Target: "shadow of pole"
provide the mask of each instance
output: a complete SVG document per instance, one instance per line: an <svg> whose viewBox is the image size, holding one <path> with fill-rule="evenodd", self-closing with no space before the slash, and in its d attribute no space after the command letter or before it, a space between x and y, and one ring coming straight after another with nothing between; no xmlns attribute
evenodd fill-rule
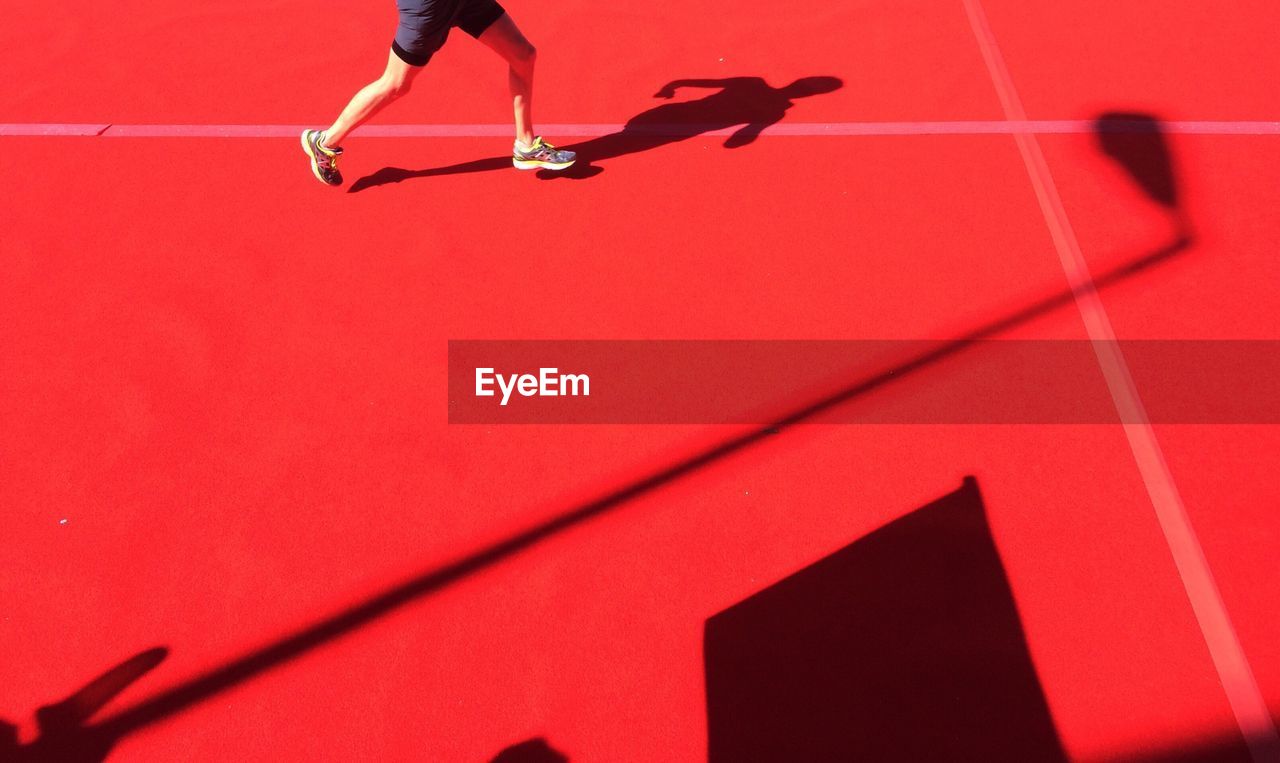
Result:
<svg viewBox="0 0 1280 763"><path fill-rule="evenodd" d="M415 577L280 640L250 652L141 701L91 726L77 726L77 732L102 749L101 756L73 758L78 763L101 759L115 742L132 732L176 714L357 629L390 612L514 556L559 533L597 517L778 434L782 429L804 423L830 410L938 362L1053 311L1073 304L1079 294L1101 289L1136 276L1170 259L1193 244L1193 237L1180 224L1177 236L1170 242L1095 278L1092 287L1061 291L1028 304L1021 309L981 325L887 371L856 381L838 392L795 408L770 423L729 439L511 537ZM21 760L73 760L30 756L45 748L41 739L17 750L28 755ZM4 752L10 736L7 724L0 724L0 752Z"/></svg>

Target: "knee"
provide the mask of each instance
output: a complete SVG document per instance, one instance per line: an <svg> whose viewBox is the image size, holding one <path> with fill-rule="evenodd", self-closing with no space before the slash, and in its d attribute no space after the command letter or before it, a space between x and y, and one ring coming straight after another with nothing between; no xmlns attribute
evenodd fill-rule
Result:
<svg viewBox="0 0 1280 763"><path fill-rule="evenodd" d="M515 47L511 63L519 66L532 67L536 60L537 52L535 46L527 40L523 40L520 44Z"/></svg>

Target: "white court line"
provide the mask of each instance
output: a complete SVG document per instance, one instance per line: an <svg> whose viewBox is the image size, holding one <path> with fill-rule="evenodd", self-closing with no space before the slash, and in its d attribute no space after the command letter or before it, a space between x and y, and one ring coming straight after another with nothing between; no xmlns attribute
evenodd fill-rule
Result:
<svg viewBox="0 0 1280 763"><path fill-rule="evenodd" d="M828 122L780 122L764 129L763 134L773 136L845 136L1067 134L1093 132L1096 124L1090 120L1030 120L1016 119L984 121ZM296 138L306 125L42 123L0 123L0 137L127 137ZM352 134L365 137L509 137L513 129L509 123L496 124L431 124L365 125ZM1159 123L1165 133L1219 135L1280 135L1280 122L1262 121L1171 121ZM630 128L636 135L689 136L727 136L737 131L741 125L726 128L718 125L677 124L654 124ZM626 126L620 123L561 123L540 125L543 133L564 137L595 137L621 132ZM1150 131L1149 122L1108 122L1108 129L1114 131Z"/></svg>
<svg viewBox="0 0 1280 763"><path fill-rule="evenodd" d="M1090 338L1163 533L1237 723L1255 761L1269 763L1280 760L1280 737L1256 682L1196 534L1140 398L1108 316L1098 294L1044 156L1033 133L1021 132L1014 134L1084 324ZM962 0L1005 114L1013 122L1025 120L1023 107L979 0Z"/></svg>

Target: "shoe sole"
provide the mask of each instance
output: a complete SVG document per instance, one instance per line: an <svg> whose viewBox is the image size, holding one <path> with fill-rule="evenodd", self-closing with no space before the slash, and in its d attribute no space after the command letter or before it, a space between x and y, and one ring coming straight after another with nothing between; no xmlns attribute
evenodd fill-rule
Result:
<svg viewBox="0 0 1280 763"><path fill-rule="evenodd" d="M542 161L530 160L522 160L513 158L513 166L517 169L523 170L544 169L555 171L559 171L567 168L571 166L575 163L576 159L563 163L554 163Z"/></svg>
<svg viewBox="0 0 1280 763"><path fill-rule="evenodd" d="M317 161L307 136L313 131L305 129L301 135L301 144L304 151L309 158L312 171L316 178L325 185L334 186L341 183L329 183L322 175Z"/></svg>

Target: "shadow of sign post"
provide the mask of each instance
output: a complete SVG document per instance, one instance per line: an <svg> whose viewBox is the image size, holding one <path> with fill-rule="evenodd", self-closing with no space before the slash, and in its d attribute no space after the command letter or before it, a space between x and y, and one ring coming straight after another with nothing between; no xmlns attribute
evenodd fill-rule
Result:
<svg viewBox="0 0 1280 763"><path fill-rule="evenodd" d="M88 763L105 759L114 744L131 733L171 717L344 636L471 575L494 566L562 532L620 508L633 501L832 409L972 347L976 342L1003 334L1036 318L1074 303L1075 292L1061 291L1029 302L1023 308L994 318L886 372L854 381L835 394L799 403L775 421L712 446L519 533L413 577L271 643L252 650L158 692L95 723L88 722L107 700L158 664L168 652L163 647L146 651L112 669L67 700L37 711L40 736L32 742L21 744L15 726L0 720L0 761ZM1149 195L1179 219L1176 237L1095 278L1094 288L1101 289L1141 274L1184 251L1193 241L1182 212L1170 155L1139 141L1125 142L1101 137L1103 150L1126 167ZM738 140L749 142L760 132L750 125L765 123L770 116L781 118L793 97L828 91L839 83L808 83L794 93L783 87L775 103L757 104L758 112L734 112L732 125L745 116L751 117ZM1110 120L1098 135L1127 131L1164 141L1157 120L1127 115L1125 120ZM728 85L708 98L725 98L684 113L691 120L703 109L722 115L730 100L752 97L758 84ZM672 141L670 136L644 136L641 125L658 123L660 107L632 120L631 137L652 148ZM1034 733L1029 743L1049 751L1053 746L1043 731ZM681 87L707 84L676 81ZM622 139L606 135L598 141Z"/></svg>

